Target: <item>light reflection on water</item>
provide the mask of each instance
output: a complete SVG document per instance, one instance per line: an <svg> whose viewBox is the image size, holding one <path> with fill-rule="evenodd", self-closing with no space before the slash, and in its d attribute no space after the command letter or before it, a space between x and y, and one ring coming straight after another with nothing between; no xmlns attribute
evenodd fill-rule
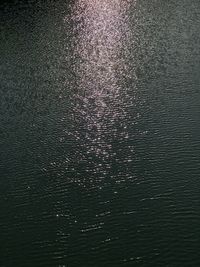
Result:
<svg viewBox="0 0 200 267"><path fill-rule="evenodd" d="M128 115L127 106L129 105L134 106L134 89L136 92L136 86L132 88L132 95L130 100L126 88L126 82L128 70L127 60L128 54L128 47L126 47L126 37L130 31L127 21L127 13L129 6L129 2L120 0L104 1L83 1L77 1L73 11L73 19L75 27L74 30L76 39L74 53L77 60L74 69L77 79L77 90L72 97L73 106L72 113L72 117L76 124L76 129L73 129L70 133L76 143L77 141L83 149L81 154L79 149L75 152L76 158L80 164L82 161L87 160L87 164L94 161L94 157L98 162L98 167L92 168L92 172L97 172L102 171L106 175L106 168L111 168L109 159L116 157L117 150L113 148L113 143L128 139L129 137L126 121ZM132 80L135 75L134 70L132 70ZM133 152L133 148L130 148L129 154ZM139 113L135 116L139 118Z"/></svg>

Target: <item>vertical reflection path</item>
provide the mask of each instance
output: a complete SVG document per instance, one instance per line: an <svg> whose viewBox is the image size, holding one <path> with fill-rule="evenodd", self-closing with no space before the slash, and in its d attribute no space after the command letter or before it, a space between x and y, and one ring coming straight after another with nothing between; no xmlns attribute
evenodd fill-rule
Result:
<svg viewBox="0 0 200 267"><path fill-rule="evenodd" d="M113 166L113 162L120 161L118 152L119 142L121 147L128 137L127 122L127 107L130 103L129 102L125 84L127 70L126 61L126 38L129 31L126 19L126 15L129 5L127 1L117 0L103 1L95 0L79 0L74 7L73 14L75 41L75 56L76 58L75 71L77 79L77 90L74 94L72 99L73 107L72 115L74 123L70 133L77 145L75 156L78 166L75 171L81 174L83 180L84 173L90 173L90 178L93 179L92 174L96 177L108 174ZM124 147L124 151L119 153L126 153L126 147Z"/></svg>

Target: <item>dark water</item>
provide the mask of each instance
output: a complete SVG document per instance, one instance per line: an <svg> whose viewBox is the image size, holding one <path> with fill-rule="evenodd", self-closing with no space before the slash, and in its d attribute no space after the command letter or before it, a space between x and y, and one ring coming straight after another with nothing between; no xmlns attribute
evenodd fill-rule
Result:
<svg viewBox="0 0 200 267"><path fill-rule="evenodd" d="M200 266L200 64L200 2L196 0L149 0L85 0L63 1L29 1L1 3L1 30L0 149L0 266L24 267L35 266L79 267L124 266Z"/></svg>

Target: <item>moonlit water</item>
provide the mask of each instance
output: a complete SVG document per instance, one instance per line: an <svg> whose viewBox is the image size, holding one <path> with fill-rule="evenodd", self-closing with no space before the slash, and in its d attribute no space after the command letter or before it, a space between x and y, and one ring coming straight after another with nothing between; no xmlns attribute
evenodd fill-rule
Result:
<svg viewBox="0 0 200 267"><path fill-rule="evenodd" d="M199 247L199 223L200 133L199 121L200 113L199 47L200 7L198 1L179 1L77 0L67 1L24 2L9 5L5 0L1 13L2 22L1 49L0 130L0 153L1 212L0 217L1 235L0 266L138 266L200 266Z"/></svg>

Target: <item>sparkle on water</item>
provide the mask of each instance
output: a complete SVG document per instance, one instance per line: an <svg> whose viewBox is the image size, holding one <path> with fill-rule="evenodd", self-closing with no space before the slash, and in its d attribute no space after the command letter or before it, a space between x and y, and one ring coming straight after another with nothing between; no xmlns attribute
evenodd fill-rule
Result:
<svg viewBox="0 0 200 267"><path fill-rule="evenodd" d="M77 161L79 165L87 161L86 172L91 172L97 176L92 176L91 183L95 183L98 177L105 176L108 170L112 168L113 161L119 158L116 149L112 150L116 143L129 138L128 127L126 122L128 115L127 107L135 105L137 88L136 83L137 79L134 69L130 72L127 60L129 51L126 43L126 39L131 37L132 33L129 28L127 16L130 5L128 1L115 0L109 1L86 1L82 0L77 2L73 7L73 18L75 37L74 57L77 59L73 67L78 84L76 90L72 96L72 102L73 104L71 117L75 122L75 128L70 131L66 131L79 145L85 153L80 153L80 149L77 150L72 161ZM124 88L129 77L136 80L132 89L132 95L130 100L127 92ZM134 156L134 147L128 146L129 153L127 161L132 161ZM140 116L139 112L135 112L135 124ZM76 179L80 184L84 183L84 177ZM66 18L63 19L65 24ZM69 160L66 164L70 164Z"/></svg>

